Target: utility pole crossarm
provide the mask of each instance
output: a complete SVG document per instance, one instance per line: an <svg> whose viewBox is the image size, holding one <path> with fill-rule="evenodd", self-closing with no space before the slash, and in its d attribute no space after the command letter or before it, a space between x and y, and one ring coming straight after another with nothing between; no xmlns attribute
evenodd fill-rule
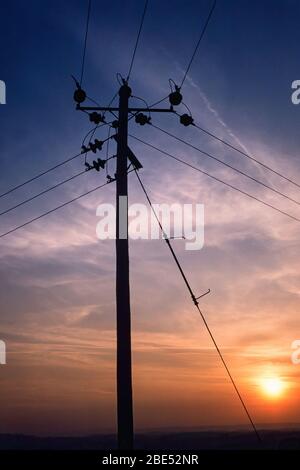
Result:
<svg viewBox="0 0 300 470"><path fill-rule="evenodd" d="M160 112L171 113L175 113L174 109L172 108L150 108L145 107L141 108L132 107L127 109L129 113L136 112ZM76 109L82 111L99 111L114 112L118 112L120 108L116 107L88 106L81 107L83 106L77 106Z"/></svg>
<svg viewBox="0 0 300 470"><path fill-rule="evenodd" d="M142 99L146 106L141 107L129 107L129 101L132 96L130 87L124 79L119 91L119 100L118 107L106 106L81 106L88 96L76 81L77 88L74 93L74 98L77 110L82 111L88 115L90 121L96 125L93 132L102 124L108 125L115 130L115 134L102 141L97 139L93 142L89 141L88 146L82 145L82 154L92 151L94 153L102 149L104 142L115 139L117 146L115 179L107 175L108 181L116 180L116 298L117 362L117 410L118 448L122 450L129 450L134 448L134 433L132 387L131 317L130 298L129 253L128 226L128 174L131 170L136 172L142 168L142 164L128 145L128 123L131 118L135 119L136 124L143 126L151 123L151 113L167 113L176 114L174 107L181 103L182 97L178 88L169 95L169 108L148 107L146 102ZM99 158L92 163L84 162L88 170L95 168L98 172L108 162ZM107 124L105 117L105 112L111 112L115 117L115 121Z"/></svg>

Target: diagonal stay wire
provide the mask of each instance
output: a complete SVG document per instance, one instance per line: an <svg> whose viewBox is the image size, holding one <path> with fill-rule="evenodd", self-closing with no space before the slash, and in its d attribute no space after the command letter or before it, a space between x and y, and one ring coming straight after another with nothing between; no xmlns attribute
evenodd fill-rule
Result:
<svg viewBox="0 0 300 470"><path fill-rule="evenodd" d="M257 438L260 443L262 443L261 437L257 429L246 405L244 400L241 395L234 379L232 375L221 351L208 324L204 315L199 306L199 303L196 298L193 292L189 282L186 276L175 252L169 240L164 231L161 223L143 183L139 175L137 170L135 170L135 173L152 211L157 221L165 241L179 270L182 277L196 307L201 317L219 356L223 364L231 382L235 390L245 412L250 423Z"/></svg>
<svg viewBox="0 0 300 470"><path fill-rule="evenodd" d="M194 59L201 42L203 38L210 21L217 3L216 0L214 0L214 2L206 20L206 21L202 30L198 41L196 45L188 65L181 83L180 88L182 87L185 81L189 71Z"/></svg>
<svg viewBox="0 0 300 470"><path fill-rule="evenodd" d="M212 175L205 171L184 160L169 153L149 143L131 134L129 134L130 137L138 141L159 152L164 155L169 157L207 176L216 181L221 183L226 186L264 205L280 213L281 214L286 216L295 221L300 222L300 219L280 209L245 191L240 189L233 185L224 181L217 177Z"/></svg>
<svg viewBox="0 0 300 470"><path fill-rule="evenodd" d="M154 124L150 123L152 127L182 143L188 146L202 154L212 159L243 176L253 181L271 191L300 206L300 202L284 193L276 189L260 180L229 164L209 153L192 144L169 132L165 130Z"/></svg>
<svg viewBox="0 0 300 470"><path fill-rule="evenodd" d="M145 3L143 12L140 24L134 49L130 65L126 81L128 82L129 79L131 74L134 62L137 49L141 33L144 21L148 6L148 0L146 0Z"/></svg>

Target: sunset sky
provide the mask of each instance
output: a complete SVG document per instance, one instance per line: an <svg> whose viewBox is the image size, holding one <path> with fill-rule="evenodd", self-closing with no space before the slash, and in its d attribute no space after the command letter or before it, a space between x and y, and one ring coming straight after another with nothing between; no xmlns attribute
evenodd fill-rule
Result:
<svg viewBox="0 0 300 470"><path fill-rule="evenodd" d="M20 432L41 435L77 435L115 431L115 241L96 238L96 207L101 203L114 203L116 185L112 184L0 240L0 339L7 343L7 365L0 365L0 433ZM292 342L300 337L299 304L300 296L299 223L130 139L130 145L144 166L140 173L154 203L204 203L206 240L201 251L187 251L182 240L172 242L196 295L212 289L200 304L257 426L268 424L284 425L300 423L300 365L291 364ZM299 51L299 27L300 3L296 0L219 0L212 20L181 92L195 122L300 183L300 107L291 103L291 82L300 78ZM247 418L163 240L130 240L133 349L134 413L137 430L187 429L211 426L249 426ZM72 74L79 77L81 63L87 0L20 1L1 2L1 27L0 78L7 86L7 105L0 105L1 193L80 151L82 140L91 127L88 117L74 110ZM133 94L151 103L169 94L168 78L180 83L212 2L206 0L168 1L150 0L130 84ZM138 0L106 2L93 0L83 85L88 95L105 106L118 90L117 72L126 76L144 3ZM299 207L149 126L140 127L132 120L129 132L163 149L299 218ZM184 128L175 115L152 115L152 122L300 201L300 190L193 128ZM104 173L90 172L2 217L0 234L106 181ZM84 169L81 157L44 177L0 199L0 212L32 195ZM129 175L130 202L146 202L134 174ZM95 134L99 139L108 137L106 126ZM115 144L110 144L109 155L115 154ZM115 172L112 161L108 171Z"/></svg>

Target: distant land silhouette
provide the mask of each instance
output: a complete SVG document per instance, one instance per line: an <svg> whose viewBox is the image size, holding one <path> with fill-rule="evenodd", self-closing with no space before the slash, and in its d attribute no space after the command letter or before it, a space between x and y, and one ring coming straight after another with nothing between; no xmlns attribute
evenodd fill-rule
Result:
<svg viewBox="0 0 300 470"><path fill-rule="evenodd" d="M154 450L241 450L257 449L262 448L258 443L254 434L248 431L226 430L201 430L203 431L162 432L137 433L135 437L135 449ZM41 437L18 434L0 434L0 450L97 450L116 449L117 445L116 436L111 434L102 435L95 435L76 437ZM261 429L260 433L263 439L263 449L279 450L290 449L300 450L300 425L299 428L274 430L272 429Z"/></svg>

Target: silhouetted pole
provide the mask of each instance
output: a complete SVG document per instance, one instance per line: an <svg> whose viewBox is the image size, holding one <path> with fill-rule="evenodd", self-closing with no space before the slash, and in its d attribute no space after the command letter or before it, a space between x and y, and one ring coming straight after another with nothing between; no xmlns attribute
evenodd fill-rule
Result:
<svg viewBox="0 0 300 470"><path fill-rule="evenodd" d="M131 343L131 323L130 300L129 271L128 223L128 201L127 150L128 128L128 102L131 91L126 83L119 89L119 122L117 144L116 194L116 297L117 319L117 408L118 430L118 443L119 449L133 449L133 419L132 386Z"/></svg>
<svg viewBox="0 0 300 470"><path fill-rule="evenodd" d="M151 117L143 114L145 112L149 114L149 107L144 108L128 107L131 90L124 79L119 92L119 107L101 106L80 106L86 98L86 94L81 88L79 83L75 80L77 88L74 94L74 98L77 103L77 109L89 114L91 121L98 125L99 111L114 113L118 111L117 151L116 186L116 295L117 317L117 410L118 432L118 449L133 449L133 414L132 391L131 344L131 325L130 302L129 271L128 226L128 167L128 160L135 170L141 169L142 165L127 144L128 136L128 113L135 115L135 122L141 125L150 124ZM182 98L178 89L170 95L171 108L159 108L151 107L151 113L174 113L173 105L179 104ZM89 144L88 148L84 147L84 152L96 151L96 139L94 144ZM93 162L96 170L97 162ZM94 121L93 115L98 119ZM89 169L94 168L89 165Z"/></svg>

